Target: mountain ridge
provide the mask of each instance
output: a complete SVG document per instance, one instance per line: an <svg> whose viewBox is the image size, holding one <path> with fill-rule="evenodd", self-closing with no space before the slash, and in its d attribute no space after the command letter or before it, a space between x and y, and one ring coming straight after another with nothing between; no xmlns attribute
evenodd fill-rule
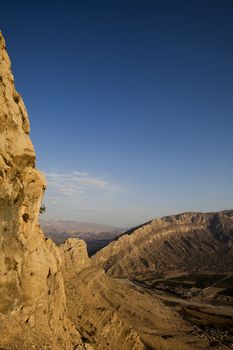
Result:
<svg viewBox="0 0 233 350"><path fill-rule="evenodd" d="M51 232L53 233L57 232L58 233L63 231L71 235L74 234L79 234L92 233L96 234L106 232L113 233L113 234L122 232L124 229L117 227L98 223L90 222L86 222L71 220L62 220L46 219L40 218L40 223L42 227L45 231L47 233Z"/></svg>
<svg viewBox="0 0 233 350"><path fill-rule="evenodd" d="M149 270L162 271L167 267L182 268L182 258L186 269L188 260L191 268L191 257L196 260L196 265L203 269L198 262L198 257L204 258L207 253L214 261L215 257L216 249L222 249L222 253L227 250L228 245L231 246L233 239L233 209L220 212L199 213L191 212L187 212L170 216L165 216L161 218L152 220L131 230L127 231L118 237L112 242L94 255L92 259L93 264L97 264L103 265L108 274L118 276L143 273ZM180 262L172 264L171 258ZM228 254L231 258L231 253L229 250ZM233 269L233 261L231 264Z"/></svg>

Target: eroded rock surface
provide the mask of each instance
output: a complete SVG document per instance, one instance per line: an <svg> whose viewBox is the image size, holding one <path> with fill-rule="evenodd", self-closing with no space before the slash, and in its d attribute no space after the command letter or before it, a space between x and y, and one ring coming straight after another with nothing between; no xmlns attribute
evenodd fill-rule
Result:
<svg viewBox="0 0 233 350"><path fill-rule="evenodd" d="M176 311L166 306L152 294L136 286L126 279L116 279L108 276L103 269L93 266L85 267L75 274L71 275L69 271L72 264L76 265L79 262L69 258L68 270L64 267L65 288L67 297L68 314L81 335L83 341L91 345L96 350L146 350L150 349L167 350L179 349L186 350L193 350L206 349L208 343L202 339L198 339L190 333L192 331L192 327L182 319ZM67 250L67 255L71 254L71 250Z"/></svg>
<svg viewBox="0 0 233 350"><path fill-rule="evenodd" d="M21 96L15 89L10 60L6 51L5 42L1 33L0 35L0 334L0 346L12 349L73 349L75 345L81 344L79 335L66 316L66 306L60 258L58 250L53 242L45 239L38 223L38 215L42 197L46 186L44 177L35 167L35 153L29 135L30 130L28 116Z"/></svg>
<svg viewBox="0 0 233 350"><path fill-rule="evenodd" d="M66 240L64 244L63 244L59 247L62 260L62 269L67 279L68 274L70 279L71 278L85 267L89 266L90 262L89 263L89 258L87 252L87 248L86 243L82 240L75 238L71 238L67 240Z"/></svg>
<svg viewBox="0 0 233 350"><path fill-rule="evenodd" d="M135 228L122 235L92 257L92 262L94 265L103 266L109 275L117 277L133 277L152 272L162 273L175 270L183 271L222 272L233 272L233 210L214 213L186 213L160 218Z"/></svg>

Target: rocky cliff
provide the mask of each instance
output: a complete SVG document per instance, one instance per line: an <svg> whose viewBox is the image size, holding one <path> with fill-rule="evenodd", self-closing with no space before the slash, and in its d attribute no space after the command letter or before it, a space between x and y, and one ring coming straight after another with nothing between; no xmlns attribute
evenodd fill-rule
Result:
<svg viewBox="0 0 233 350"><path fill-rule="evenodd" d="M46 185L44 177L35 167L35 153L29 135L30 127L27 113L21 96L15 89L10 60L7 53L4 38L0 33L0 184L1 188L0 195L0 328L1 335L0 346L15 349L72 349L81 343L79 335L66 316L66 304L58 250L52 240L46 240L38 224L38 215L42 198Z"/></svg>

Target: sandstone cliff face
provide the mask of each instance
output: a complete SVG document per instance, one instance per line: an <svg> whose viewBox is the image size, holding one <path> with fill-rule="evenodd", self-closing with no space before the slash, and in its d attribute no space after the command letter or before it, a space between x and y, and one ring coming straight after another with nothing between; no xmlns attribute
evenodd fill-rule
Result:
<svg viewBox="0 0 233 350"><path fill-rule="evenodd" d="M222 272L233 272L233 211L226 211L217 213L186 213L170 216L155 220L129 231L124 234L97 253L91 260L94 265L103 266L109 275L123 277L132 277L152 272L162 273L173 270L185 271Z"/></svg>
<svg viewBox="0 0 233 350"><path fill-rule="evenodd" d="M2 35L0 33L0 329L1 333L0 346L7 346L11 349L27 349L32 348L45 349L73 349L74 345L80 343L78 334L67 319L64 289L60 265L60 257L57 249L51 240L46 240L38 224L38 215L42 197L46 186L44 177L35 167L35 153L29 135L30 130L28 116L22 99L15 89L13 76L11 70L11 65Z"/></svg>

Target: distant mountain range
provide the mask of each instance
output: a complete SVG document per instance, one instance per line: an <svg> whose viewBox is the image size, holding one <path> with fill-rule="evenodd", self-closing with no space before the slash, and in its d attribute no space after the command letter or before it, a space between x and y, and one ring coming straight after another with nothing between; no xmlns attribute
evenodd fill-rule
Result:
<svg viewBox="0 0 233 350"><path fill-rule="evenodd" d="M105 246L123 232L126 230L116 227L101 224L97 223L86 223L77 221L61 220L48 220L40 219L40 223L45 235L53 240L58 244L63 243L66 239L71 238L78 238L82 239L87 243L87 247L89 255L93 255L97 251Z"/></svg>

